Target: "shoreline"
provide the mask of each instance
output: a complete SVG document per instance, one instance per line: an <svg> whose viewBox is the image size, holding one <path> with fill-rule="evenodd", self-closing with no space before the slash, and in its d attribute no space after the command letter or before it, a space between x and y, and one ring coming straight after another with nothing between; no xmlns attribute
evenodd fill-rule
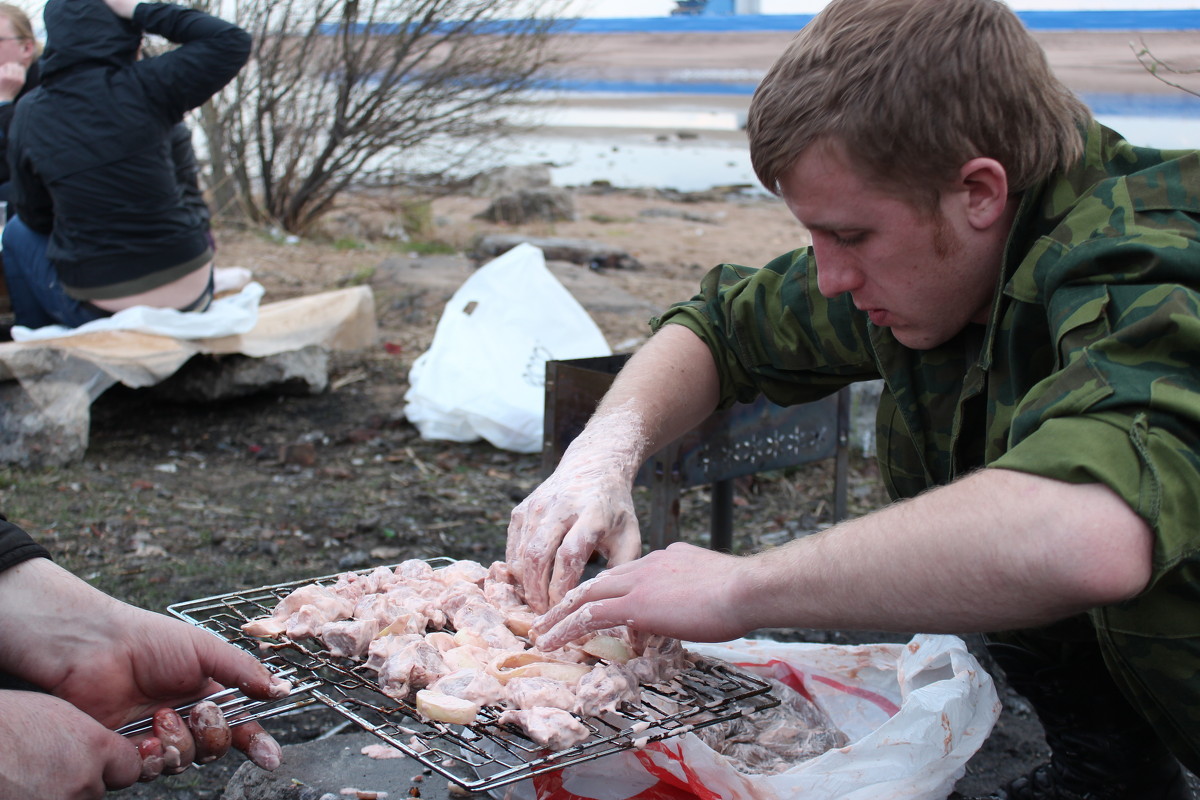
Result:
<svg viewBox="0 0 1200 800"><path fill-rule="evenodd" d="M738 79L727 83L757 82L750 76L763 74L793 38L795 31L743 32L685 32L580 34L566 33L554 35L564 60L560 73L565 78L595 81L690 82L720 82L713 76L734 74ZM1184 72L1200 70L1200 31L1036 31L1031 32L1044 50L1052 69L1069 88L1079 93L1173 94L1181 91L1152 76L1137 59L1136 50L1144 47L1172 68ZM1180 75L1185 86L1190 76L1200 90L1200 76Z"/></svg>

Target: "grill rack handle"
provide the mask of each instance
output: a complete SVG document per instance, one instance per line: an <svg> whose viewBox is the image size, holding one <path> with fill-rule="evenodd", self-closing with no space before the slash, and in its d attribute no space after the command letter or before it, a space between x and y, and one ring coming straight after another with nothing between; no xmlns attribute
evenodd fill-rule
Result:
<svg viewBox="0 0 1200 800"><path fill-rule="evenodd" d="M310 681L293 687L292 692L285 698L269 700L255 700L249 698L236 688L224 689L197 700L173 708L182 717L186 717L189 711L202 701L213 701L225 716L231 727L268 718L309 706L318 701L310 692L321 685L319 681ZM146 717L116 729L117 734L128 737L150 732L153 727L152 717ZM280 674L281 677L287 677L293 670Z"/></svg>

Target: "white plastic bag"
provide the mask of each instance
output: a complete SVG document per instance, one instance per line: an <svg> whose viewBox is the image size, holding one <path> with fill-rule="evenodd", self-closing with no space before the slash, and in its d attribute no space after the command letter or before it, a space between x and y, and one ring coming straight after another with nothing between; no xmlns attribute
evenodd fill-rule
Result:
<svg viewBox="0 0 1200 800"><path fill-rule="evenodd" d="M410 371L405 413L424 438L469 442L482 437L500 449L531 453L542 449L545 365L546 361L610 355L611 351L601 331L579 303L546 268L542 250L525 242L487 263L466 280L449 301L438 324L431 347L417 358Z"/></svg>
<svg viewBox="0 0 1200 800"><path fill-rule="evenodd" d="M956 636L917 635L910 643L843 646L740 640L719 645L687 644L692 652L722 659L750 672L772 677L815 700L851 741L776 775L744 775L692 733L522 781L509 795L515 800L764 800L944 800L965 771L966 762L984 742L1000 714L1000 703L992 680Z"/></svg>

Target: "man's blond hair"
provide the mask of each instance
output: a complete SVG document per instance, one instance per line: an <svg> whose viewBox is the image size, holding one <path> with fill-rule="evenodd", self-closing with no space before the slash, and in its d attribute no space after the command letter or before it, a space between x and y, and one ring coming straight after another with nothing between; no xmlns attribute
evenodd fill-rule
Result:
<svg viewBox="0 0 1200 800"><path fill-rule="evenodd" d="M30 18L20 7L7 3L0 2L0 18L6 18L10 23L15 36L22 40L28 40L34 44L34 59L40 57L42 50L42 46L35 36Z"/></svg>
<svg viewBox="0 0 1200 800"><path fill-rule="evenodd" d="M1024 191L1078 158L1083 149L1079 126L1092 118L1086 106L1052 74L1043 51L1013 12L997 0L835 0L803 28L769 71L753 97L747 124L753 168L767 190L778 193L780 179L813 143L838 141L864 174L924 208L933 208L940 189L971 158L991 157L1007 170L1010 192Z"/></svg>

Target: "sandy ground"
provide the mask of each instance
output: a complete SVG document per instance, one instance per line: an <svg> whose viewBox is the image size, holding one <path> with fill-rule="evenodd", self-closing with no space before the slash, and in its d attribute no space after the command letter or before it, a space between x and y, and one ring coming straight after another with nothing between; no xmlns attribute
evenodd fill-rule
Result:
<svg viewBox="0 0 1200 800"><path fill-rule="evenodd" d="M769 67L787 45L793 34L776 32L740 33L642 33L563 36L563 52L572 54L567 73L606 80L669 77L680 80L706 70L744 70L749 83ZM1200 65L1200 31L1108 31L1104 32L1034 32L1034 36L1044 48L1052 68L1066 84L1077 92L1166 93L1177 91L1146 72L1135 53L1144 48L1176 70L1196 70Z"/></svg>

